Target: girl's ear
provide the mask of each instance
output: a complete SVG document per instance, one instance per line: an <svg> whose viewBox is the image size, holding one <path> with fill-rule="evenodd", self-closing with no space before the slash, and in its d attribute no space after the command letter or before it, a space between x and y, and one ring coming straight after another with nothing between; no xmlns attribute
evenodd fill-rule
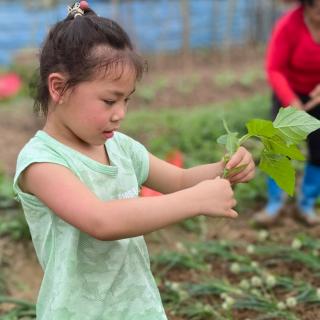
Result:
<svg viewBox="0 0 320 320"><path fill-rule="evenodd" d="M56 104L62 103L62 99L67 79L66 79L65 75L64 75L60 73L51 73L48 78L48 88L52 101Z"/></svg>

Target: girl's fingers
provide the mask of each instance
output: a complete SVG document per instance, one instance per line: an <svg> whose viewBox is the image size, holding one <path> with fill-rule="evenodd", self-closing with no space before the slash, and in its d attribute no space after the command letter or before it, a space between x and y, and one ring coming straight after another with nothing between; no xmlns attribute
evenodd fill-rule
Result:
<svg viewBox="0 0 320 320"><path fill-rule="evenodd" d="M232 209L228 212L227 217L234 218L238 217L238 213L234 210Z"/></svg>
<svg viewBox="0 0 320 320"><path fill-rule="evenodd" d="M254 164L251 163L245 170L233 176L228 177L228 178L231 183L242 182L246 182L250 180L254 177L255 173L254 167L255 168Z"/></svg>
<svg viewBox="0 0 320 320"><path fill-rule="evenodd" d="M241 147L239 147L239 148L235 154L231 156L231 159L227 162L226 167L228 169L230 169L237 166L241 163L247 163L249 162L246 158L250 157L251 158L250 154L245 148Z"/></svg>

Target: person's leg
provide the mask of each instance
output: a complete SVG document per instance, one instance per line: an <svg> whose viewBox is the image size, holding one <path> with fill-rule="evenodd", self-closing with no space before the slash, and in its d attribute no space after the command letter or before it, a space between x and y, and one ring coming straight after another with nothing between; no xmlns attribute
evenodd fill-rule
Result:
<svg viewBox="0 0 320 320"><path fill-rule="evenodd" d="M316 201L320 194L320 129L313 132L309 135L307 139L308 147L308 161L306 164L302 181L300 192L298 196L298 217L301 221L306 223L308 225L314 225L320 223L320 217L317 216L315 210L315 205ZM320 120L320 106L317 107L313 109L308 113Z"/></svg>
<svg viewBox="0 0 320 320"><path fill-rule="evenodd" d="M266 213L270 215L277 215L283 206L285 200L284 193L282 190L271 177L267 179L268 196L268 200L267 204L265 208Z"/></svg>
<svg viewBox="0 0 320 320"><path fill-rule="evenodd" d="M310 215L315 214L314 207L315 207L315 203L320 192L320 167L307 162L304 172L304 176L302 182L300 194L298 197L298 206L302 213Z"/></svg>

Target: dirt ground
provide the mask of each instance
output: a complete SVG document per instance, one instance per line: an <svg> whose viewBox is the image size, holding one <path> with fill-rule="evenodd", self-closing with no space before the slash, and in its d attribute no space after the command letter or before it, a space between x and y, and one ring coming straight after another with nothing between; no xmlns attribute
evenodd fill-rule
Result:
<svg viewBox="0 0 320 320"><path fill-rule="evenodd" d="M130 107L132 111L142 105L161 111L161 107L191 108L197 105L203 105L214 102L219 102L249 97L256 93L265 93L268 89L265 79L259 78L248 86L236 80L229 86L213 86L212 76L231 70L240 79L245 72L252 69L263 70L263 51L259 48L243 52L239 49L228 55L217 54L183 58L162 57L157 59L150 59L149 66L149 73L144 77L143 84L150 84L161 75L167 79L169 85L158 90L152 101L147 101L142 97L133 97ZM1 271L5 276L9 296L35 301L42 276L42 272L36 259L31 242L13 242L7 238L1 238L0 243L0 265ZM3 170L10 176L14 175L16 157L20 149L26 142L42 125L42 121L32 114L32 102L28 100L20 100L8 105L0 105L0 161ZM245 239L249 241L255 231L248 227L248 218L253 212L248 212L235 221L210 221L208 239L218 239L223 238L231 240ZM174 248L175 243L190 238L190 235L177 226L173 226L164 230L146 236L151 253L160 250L165 243L166 248ZM315 236L320 235L320 227L308 230L287 217L280 226L276 227L271 231L275 237L286 237L296 231L303 231L310 232ZM196 82L192 91L176 90L174 84L183 79L192 79L195 68L201 76ZM222 267L220 271L222 277L225 271ZM290 217L290 212L286 215Z"/></svg>

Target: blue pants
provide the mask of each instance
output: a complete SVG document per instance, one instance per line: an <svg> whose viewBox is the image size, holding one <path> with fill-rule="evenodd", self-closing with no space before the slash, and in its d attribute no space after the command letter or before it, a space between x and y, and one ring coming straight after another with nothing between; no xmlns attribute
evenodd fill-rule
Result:
<svg viewBox="0 0 320 320"><path fill-rule="evenodd" d="M298 196L298 206L303 213L308 214L314 214L314 208L317 198L320 194L320 166L312 165L314 164L307 163L305 167L304 175L301 186ZM268 178L267 187L268 185L268 202L266 208L266 212L271 215L276 214L283 205L285 200L284 196L284 192L279 188L273 179Z"/></svg>

